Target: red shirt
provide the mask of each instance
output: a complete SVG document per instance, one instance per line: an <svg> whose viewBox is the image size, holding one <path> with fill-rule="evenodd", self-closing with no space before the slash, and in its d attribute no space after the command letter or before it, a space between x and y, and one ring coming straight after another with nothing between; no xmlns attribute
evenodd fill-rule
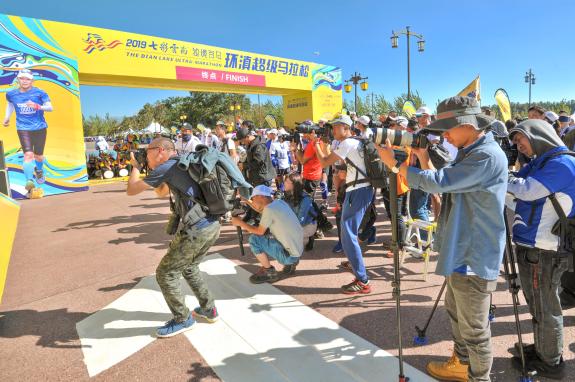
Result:
<svg viewBox="0 0 575 382"><path fill-rule="evenodd" d="M309 142L307 145L303 155L304 158L311 158L303 166L303 178L309 180L315 181L316 180L320 180L322 175L322 168L319 160L316 155L316 151L315 142Z"/></svg>

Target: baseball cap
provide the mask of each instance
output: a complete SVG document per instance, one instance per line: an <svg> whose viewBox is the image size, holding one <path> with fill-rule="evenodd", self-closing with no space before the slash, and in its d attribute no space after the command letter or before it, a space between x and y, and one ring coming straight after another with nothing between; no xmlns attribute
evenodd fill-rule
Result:
<svg viewBox="0 0 575 382"><path fill-rule="evenodd" d="M369 117L364 115L364 116L359 117L356 122L358 122L365 126L368 126L370 122L370 118Z"/></svg>
<svg viewBox="0 0 575 382"><path fill-rule="evenodd" d="M351 127L353 123L350 117L349 116L344 114L335 119L330 122L331 125L342 124L344 124Z"/></svg>
<svg viewBox="0 0 575 382"><path fill-rule="evenodd" d="M27 78L33 80L34 78L34 76L32 72L28 69L23 69L19 71L17 77L20 78Z"/></svg>
<svg viewBox="0 0 575 382"><path fill-rule="evenodd" d="M508 136L508 132L506 127L504 123L498 120L494 120L487 129L488 130L492 131L493 135L496 137L503 138L507 138Z"/></svg>
<svg viewBox="0 0 575 382"><path fill-rule="evenodd" d="M546 111L544 114L546 118L552 122L556 122L559 117L555 112L551 111Z"/></svg>
<svg viewBox="0 0 575 382"><path fill-rule="evenodd" d="M484 130L491 124L494 119L482 113L479 104L475 98L469 97L456 96L445 99L437 105L437 119L425 128L425 130L442 133L454 127L464 124L468 124L473 126L478 130Z"/></svg>
<svg viewBox="0 0 575 382"><path fill-rule="evenodd" d="M421 107L417 109L415 114L416 116L420 116L424 114L431 115L432 115L430 108L426 106L421 106Z"/></svg>
<svg viewBox="0 0 575 382"><path fill-rule="evenodd" d="M215 125L216 126L224 126L226 125L224 121L220 120L218 120Z"/></svg>
<svg viewBox="0 0 575 382"><path fill-rule="evenodd" d="M268 132L268 134L273 134L278 135L278 130L276 129L270 129Z"/></svg>
<svg viewBox="0 0 575 382"><path fill-rule="evenodd" d="M259 185L254 188L250 197L250 199L256 196L261 196L272 197L273 195L273 191L270 187L263 185Z"/></svg>

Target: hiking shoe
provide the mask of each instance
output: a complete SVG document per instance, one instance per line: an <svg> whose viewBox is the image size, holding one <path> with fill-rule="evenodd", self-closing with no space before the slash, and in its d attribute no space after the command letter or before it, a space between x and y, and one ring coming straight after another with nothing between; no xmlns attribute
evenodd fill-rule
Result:
<svg viewBox="0 0 575 382"><path fill-rule="evenodd" d="M35 184L33 180L28 180L25 185L25 189L28 191L30 191L35 188Z"/></svg>
<svg viewBox="0 0 575 382"><path fill-rule="evenodd" d="M213 323L217 321L219 317L216 307L214 307L210 309L202 309L201 307L197 307L192 311L192 316L196 319L201 318L205 320L210 323Z"/></svg>
<svg viewBox="0 0 575 382"><path fill-rule="evenodd" d="M368 280L365 284L356 278L354 281L348 284L342 286L342 290L344 294L366 294L371 293L371 288Z"/></svg>
<svg viewBox="0 0 575 382"><path fill-rule="evenodd" d="M36 167L34 171L35 173L36 182L39 184L43 184L45 183L45 179L43 170L40 170L38 169Z"/></svg>
<svg viewBox="0 0 575 382"><path fill-rule="evenodd" d="M174 336L185 331L190 330L195 322L195 321L191 314L185 321L178 322L174 319L169 320L164 326L158 328L156 332L157 337L161 338L165 338Z"/></svg>
<svg viewBox="0 0 575 382"><path fill-rule="evenodd" d="M533 344L523 344L523 352L525 356L526 360L528 358L533 358L536 354L535 345ZM514 345L515 352L516 351L520 356L520 349L519 344L517 341Z"/></svg>
<svg viewBox="0 0 575 382"><path fill-rule="evenodd" d="M315 238L314 237L310 237L307 244L306 243L305 248L304 246L305 251L309 251L313 250Z"/></svg>
<svg viewBox="0 0 575 382"><path fill-rule="evenodd" d="M427 364L427 372L433 377L438 379L450 381L467 382L468 380L468 365L462 364L454 352L453 355L445 362L431 362Z"/></svg>
<svg viewBox="0 0 575 382"><path fill-rule="evenodd" d="M549 365L540 359L536 356L535 358L529 358L525 360L525 368L527 372L531 374L535 373L539 377L544 377L557 380L562 380L565 376L565 364L562 357L557 365ZM520 357L514 356L512 359L512 364L515 369L522 372L522 365Z"/></svg>
<svg viewBox="0 0 575 382"><path fill-rule="evenodd" d="M296 268L299 263L299 260L297 263L285 265L282 270L281 272L283 277L291 276L295 274L295 272Z"/></svg>
<svg viewBox="0 0 575 382"><path fill-rule="evenodd" d="M267 268L261 267L256 273L252 275L249 279L253 284L270 283L277 281L280 277L273 266L269 268L265 269Z"/></svg>
<svg viewBox="0 0 575 382"><path fill-rule="evenodd" d="M343 252L343 248L341 243L339 240L338 243L333 247L332 252L335 253L339 253Z"/></svg>

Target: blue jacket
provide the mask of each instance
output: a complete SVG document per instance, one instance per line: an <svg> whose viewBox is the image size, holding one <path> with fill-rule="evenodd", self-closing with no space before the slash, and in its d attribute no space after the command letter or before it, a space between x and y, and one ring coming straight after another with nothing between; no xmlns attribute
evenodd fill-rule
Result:
<svg viewBox="0 0 575 382"><path fill-rule="evenodd" d="M454 162L439 170L425 170L409 167L407 179L410 187L433 193L444 193L437 235L434 245L440 255L435 273L447 276L463 266L467 266L478 276L487 280L495 280L498 276L505 244L504 201L507 188L508 173L506 156L494 139L492 133L488 133L466 148L460 149Z"/></svg>
<svg viewBox="0 0 575 382"><path fill-rule="evenodd" d="M296 215L302 227L316 222L317 214L312 201L308 194L303 193L302 198L300 202L297 206L293 204L290 200L286 199L286 201L292 209Z"/></svg>
<svg viewBox="0 0 575 382"><path fill-rule="evenodd" d="M568 150L565 146L559 146L537 157L515 174L516 178L510 179L508 189L515 199L508 198L507 204L516 211L513 226L513 241L519 245L553 251L557 250L559 242L559 237L551 233L552 228L559 218L548 196L552 193L555 194L567 217L575 217L575 158L568 155L562 155L546 160L549 156L555 153ZM541 164L546 161L545 165L541 168Z"/></svg>

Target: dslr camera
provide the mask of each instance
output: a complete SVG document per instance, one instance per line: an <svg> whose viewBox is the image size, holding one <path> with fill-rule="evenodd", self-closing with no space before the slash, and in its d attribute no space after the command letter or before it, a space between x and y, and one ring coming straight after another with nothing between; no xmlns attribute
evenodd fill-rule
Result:
<svg viewBox="0 0 575 382"><path fill-rule="evenodd" d="M372 128L372 140L377 145L384 145L387 138L389 140L392 146L398 146L418 148L426 148L431 144L427 136L429 132L425 130L420 131L415 133L411 133L406 131L389 129L381 127L382 128Z"/></svg>

